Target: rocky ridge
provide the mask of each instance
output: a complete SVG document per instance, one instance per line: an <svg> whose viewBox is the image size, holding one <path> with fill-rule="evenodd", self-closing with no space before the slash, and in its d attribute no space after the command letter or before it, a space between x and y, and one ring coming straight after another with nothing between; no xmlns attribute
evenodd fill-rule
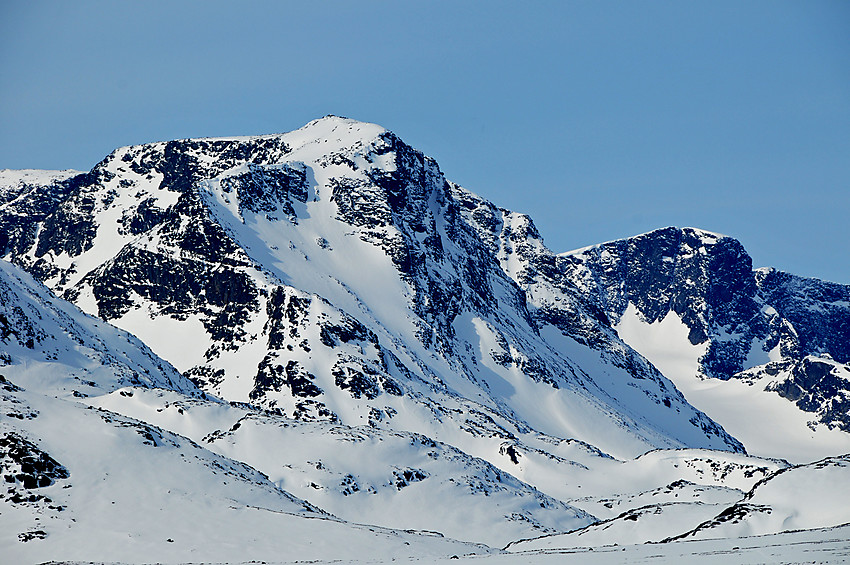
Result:
<svg viewBox="0 0 850 565"><path fill-rule="evenodd" d="M766 387L817 417L815 421L847 432L850 419L847 408L850 383L846 376L850 368L850 286L800 277L770 269L752 269L752 259L736 239L690 228L668 228L560 255L558 263L559 274L581 289L616 326L631 304L645 323L653 325L673 312L688 329L688 343L707 347L699 359L696 378L739 379L752 382L760 377L775 377Z"/></svg>

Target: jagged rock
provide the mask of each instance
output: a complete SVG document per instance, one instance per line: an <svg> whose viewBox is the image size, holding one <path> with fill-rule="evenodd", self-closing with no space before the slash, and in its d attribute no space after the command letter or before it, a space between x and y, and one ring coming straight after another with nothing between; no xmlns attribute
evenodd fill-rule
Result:
<svg viewBox="0 0 850 565"><path fill-rule="evenodd" d="M721 379L740 378L751 381L759 374L777 374L782 370L791 370L786 379L769 384L768 389L796 403L801 410L818 414L818 421L847 430L847 399L850 394L850 380L829 377L832 366L806 357L823 354L840 363L848 363L850 351L850 286L799 277L771 269L752 269L752 261L738 241L732 238L690 228L666 228L635 237L603 244L565 254L561 274L586 292L615 324L623 315L628 305L634 305L645 324L655 324L672 312L688 327L690 344L707 344L706 352L699 360L699 369L704 376ZM769 357L773 362L759 368Z"/></svg>

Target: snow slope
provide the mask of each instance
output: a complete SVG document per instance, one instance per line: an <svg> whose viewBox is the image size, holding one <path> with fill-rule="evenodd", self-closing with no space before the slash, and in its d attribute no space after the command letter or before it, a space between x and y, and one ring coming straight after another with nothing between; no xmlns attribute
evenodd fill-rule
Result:
<svg viewBox="0 0 850 565"><path fill-rule="evenodd" d="M850 434L818 423L813 414L803 411L777 394L764 394L788 379L788 370L765 372L765 366L756 366L751 370L740 373L738 378L725 381L700 377L699 361L705 354L707 343L691 345L687 338L689 330L675 312L671 311L661 320L649 324L642 319L634 305L630 304L615 327L622 338L650 361L672 380L690 402L722 423L726 429L745 444L751 454L769 457L780 457L797 463L811 461L833 454L850 453ZM850 368L832 362L836 373L850 378ZM818 362L831 364L827 359Z"/></svg>
<svg viewBox="0 0 850 565"><path fill-rule="evenodd" d="M214 454L186 438L107 411L90 409L79 403L29 392L5 379L2 385L2 409L27 413L25 419L4 418L2 422L1 463L6 477L0 516L0 552L9 563L40 562L57 559L137 562L240 561L246 559L331 559L365 557L450 555L482 549L433 535L353 525L333 517L282 490L261 473L241 463Z"/></svg>
<svg viewBox="0 0 850 565"><path fill-rule="evenodd" d="M128 385L168 388L191 395L202 395L197 387L133 336L93 317L85 315L72 305L55 297L52 293L28 274L6 261L0 261L0 342L2 346L0 365L4 373L43 392L66 397L71 396L82 397L95 392L109 391Z"/></svg>
<svg viewBox="0 0 850 565"><path fill-rule="evenodd" d="M850 456L845 455L785 469L757 483L742 501L678 538L683 539L697 538L701 539L743 537L780 532L814 529L850 523L850 493L846 487L850 478Z"/></svg>
<svg viewBox="0 0 850 565"><path fill-rule="evenodd" d="M56 297L16 266L0 261L0 359L0 471L4 478L0 501L0 552L9 563L38 562L55 559L131 561L143 556L146 561L238 560L248 555L258 559L291 558L337 558L370 555L439 555L485 550L478 546L451 541L433 533L417 533L348 523L287 492L262 473L240 461L216 454L190 439L145 422L92 406L104 395L125 398L125 394L175 395L187 403L204 403L218 410L228 410L228 405L206 398L192 383L130 335L88 315ZM528 498L543 497L525 486ZM569 520L567 513L554 519Z"/></svg>
<svg viewBox="0 0 850 565"><path fill-rule="evenodd" d="M565 532L595 522L595 518L535 489L482 460L424 436L405 432L389 432L373 426L352 427L324 422L303 422L215 402L189 398L175 393L129 388L88 400L91 404L147 421L190 437L211 451L248 464L264 473L277 485L346 520L402 529L438 531L449 537L500 547L515 539L550 532Z"/></svg>

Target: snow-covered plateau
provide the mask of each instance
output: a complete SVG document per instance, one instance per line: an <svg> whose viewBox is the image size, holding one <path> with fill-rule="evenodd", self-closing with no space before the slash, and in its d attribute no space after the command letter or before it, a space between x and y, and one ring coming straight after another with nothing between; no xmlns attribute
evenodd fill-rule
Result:
<svg viewBox="0 0 850 565"><path fill-rule="evenodd" d="M181 140L118 148L88 172L0 170L0 561L11 563L481 562L486 563L723 563L844 562L850 550L850 287L754 267L742 245L733 238L693 228L669 228L557 255L547 248L530 218L498 207L446 179L436 163L380 126L328 115L293 132L268 136Z"/></svg>

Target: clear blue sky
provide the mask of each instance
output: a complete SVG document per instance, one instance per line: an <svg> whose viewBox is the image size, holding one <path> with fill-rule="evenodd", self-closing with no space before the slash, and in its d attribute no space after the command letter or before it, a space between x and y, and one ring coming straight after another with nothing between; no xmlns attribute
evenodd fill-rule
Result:
<svg viewBox="0 0 850 565"><path fill-rule="evenodd" d="M0 4L0 168L89 168L117 146L177 138L289 131L328 113L379 123L438 160L447 177L504 207L531 214L551 249L562 251L670 225L699 227L738 237L754 258L754 263L850 284L850 1L650 1L594 2L256 1L48 2L7 0Z"/></svg>

